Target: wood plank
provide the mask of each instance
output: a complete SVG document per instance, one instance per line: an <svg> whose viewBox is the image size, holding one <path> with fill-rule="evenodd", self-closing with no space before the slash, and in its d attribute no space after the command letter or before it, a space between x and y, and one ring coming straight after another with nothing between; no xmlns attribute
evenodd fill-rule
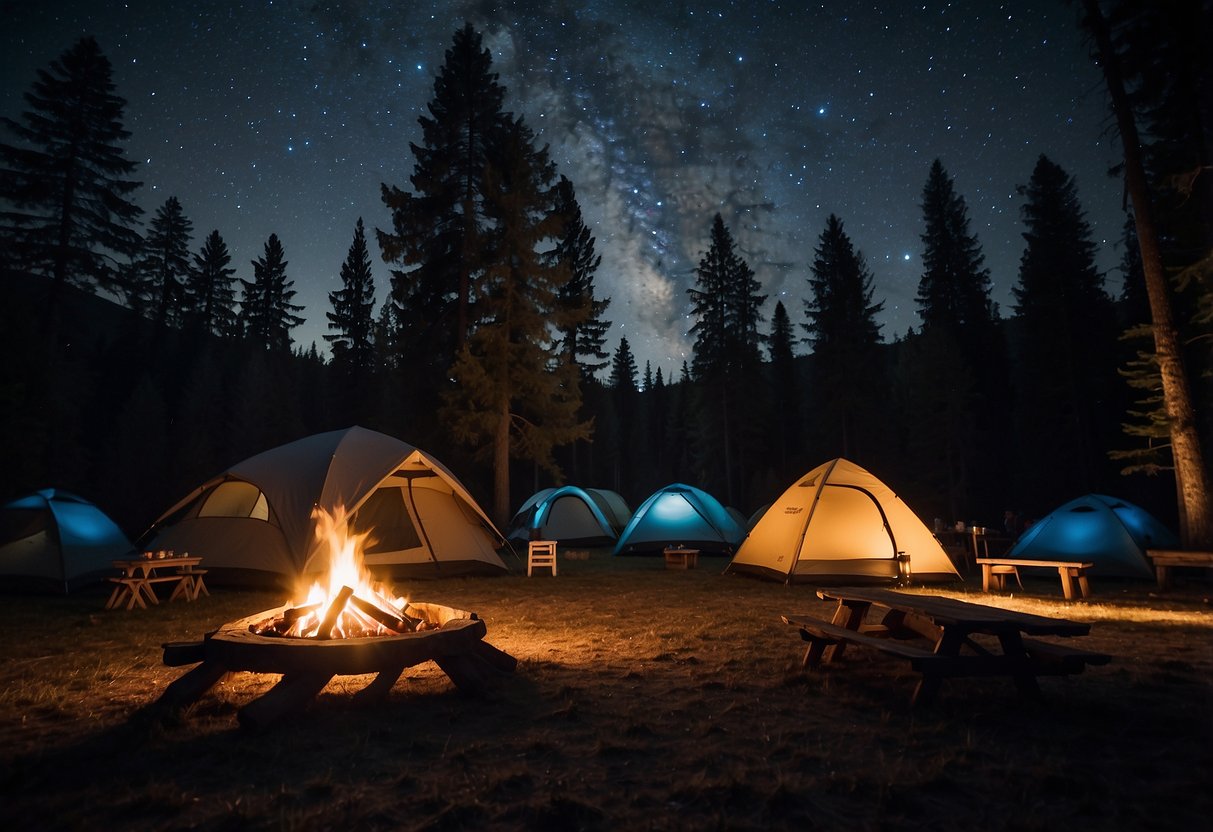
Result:
<svg viewBox="0 0 1213 832"><path fill-rule="evenodd" d="M260 697L245 705L238 713L238 719L242 727L255 731L262 731L306 706L327 684L334 674L322 672L286 674L276 685Z"/></svg>
<svg viewBox="0 0 1213 832"><path fill-rule="evenodd" d="M223 678L229 670L217 661L204 661L168 685L157 701L157 705L169 708L177 708L192 704Z"/></svg>

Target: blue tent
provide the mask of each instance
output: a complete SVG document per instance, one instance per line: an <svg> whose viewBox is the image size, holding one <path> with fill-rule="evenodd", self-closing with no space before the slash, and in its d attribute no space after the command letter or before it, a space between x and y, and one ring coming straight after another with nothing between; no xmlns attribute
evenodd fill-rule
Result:
<svg viewBox="0 0 1213 832"><path fill-rule="evenodd" d="M1146 548L1178 548L1177 537L1145 510L1131 503L1104 495L1090 494L1064 504L1026 530L1011 549L1008 557L1047 560L1077 560L1093 562L1092 575L1152 578L1153 573L1145 553Z"/></svg>
<svg viewBox="0 0 1213 832"><path fill-rule="evenodd" d="M66 592L115 573L111 561L132 552L132 544L115 523L95 505L76 495L56 489L45 489L13 501L0 508L0 575L7 581Z"/></svg>
<svg viewBox="0 0 1213 832"><path fill-rule="evenodd" d="M628 512L622 497L614 492L597 489L584 489L574 486L540 490L526 501L516 514L507 533L509 539L526 541L532 537L557 541L564 545L605 545L614 543L627 520Z"/></svg>
<svg viewBox="0 0 1213 832"><path fill-rule="evenodd" d="M636 511L621 535L615 549L614 554L656 553L668 546L677 545L698 549L704 553L731 554L745 536L745 528L714 497L699 489L683 484L675 483L662 488L646 499Z"/></svg>

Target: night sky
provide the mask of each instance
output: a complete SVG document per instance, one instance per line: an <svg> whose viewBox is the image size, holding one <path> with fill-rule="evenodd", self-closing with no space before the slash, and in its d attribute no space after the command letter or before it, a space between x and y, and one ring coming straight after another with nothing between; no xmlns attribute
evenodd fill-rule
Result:
<svg viewBox="0 0 1213 832"><path fill-rule="evenodd" d="M469 20L482 34L507 93L506 108L525 117L573 183L604 260L596 278L598 294L612 297L610 348L625 334L639 360L673 373L689 355L687 295L715 213L720 211L772 300L782 297L795 324L801 323L813 248L829 214L837 213L874 273L886 341L919 324L913 300L921 270L921 194L932 159L939 157L967 202L1005 317L1022 250L1019 185L1025 184L1042 152L1075 176L1112 291L1118 291L1121 186L1105 172L1117 160L1099 76L1075 23L1076 9L1058 0L1019 2L724 2L329 2L0 2L0 113L17 119L34 76L84 34L93 34L114 66L117 92L127 100L128 157L137 161L145 220L170 196L177 196L194 227L193 251L212 228L220 230L244 279L271 232L281 237L307 323L291 332L297 345L325 348L326 312L359 215L370 229L391 227L379 194L381 181L408 189L414 160L409 148L454 31ZM372 241L380 300L390 273Z"/></svg>

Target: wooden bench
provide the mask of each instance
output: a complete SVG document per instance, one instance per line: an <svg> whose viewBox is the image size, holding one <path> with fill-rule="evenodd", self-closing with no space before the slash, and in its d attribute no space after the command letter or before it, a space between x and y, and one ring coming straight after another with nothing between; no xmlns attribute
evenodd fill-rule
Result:
<svg viewBox="0 0 1213 832"><path fill-rule="evenodd" d="M1163 590L1172 588L1172 574L1171 569L1175 567L1196 567L1213 568L1213 552L1147 549L1147 554L1150 559L1155 570L1158 587Z"/></svg>
<svg viewBox="0 0 1213 832"><path fill-rule="evenodd" d="M977 558L975 562L983 568L983 591L990 592L992 587L1001 591L1006 589L1006 576L1010 571L999 572L1000 567L1014 569L1018 579L1018 567L1044 567L1057 569L1065 598L1072 601L1075 597L1074 586L1076 582L1082 598L1087 598L1091 595L1087 571L1093 566L1093 562L1060 561L1005 558L1001 557Z"/></svg>

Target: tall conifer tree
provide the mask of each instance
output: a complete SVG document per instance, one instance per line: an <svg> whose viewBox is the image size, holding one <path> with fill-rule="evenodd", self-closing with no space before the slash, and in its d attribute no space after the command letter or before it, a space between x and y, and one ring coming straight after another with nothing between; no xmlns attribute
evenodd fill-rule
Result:
<svg viewBox="0 0 1213 832"><path fill-rule="evenodd" d="M181 204L176 197L169 197L153 217L145 242L140 271L150 297L152 319L159 325L179 325L184 322L187 300L185 286L190 270L189 249L193 225L184 214Z"/></svg>
<svg viewBox="0 0 1213 832"><path fill-rule="evenodd" d="M809 279L810 296L804 301L808 323L803 325L813 349L814 398L817 403L812 412L821 420L819 426L826 453L854 456L861 447L860 427L875 403L875 391L880 388L880 370L875 348L880 340L880 326L875 318L884 305L873 301L873 280L862 254L856 251L839 218L831 213L817 245Z"/></svg>
<svg viewBox="0 0 1213 832"><path fill-rule="evenodd" d="M558 289L569 279L567 269L540 248L558 237L562 218L555 212L554 169L546 147L536 148L531 130L519 119L511 124L499 143L490 148L485 178L485 208L493 229L485 238L487 264L478 287L474 323L451 371L456 384L444 397L443 416L457 438L490 451L494 478L494 516L504 524L510 517L510 462L515 441L523 454L558 478L561 474L552 456L553 448L589 436L589 425L575 419L580 403L579 374L575 365L560 351L552 330L568 324L557 304Z"/></svg>
<svg viewBox="0 0 1213 832"><path fill-rule="evenodd" d="M350 374L360 375L371 368L373 361L372 331L374 322L375 288L363 221L359 216L351 245L340 270L341 288L328 294L332 310L325 313L332 333L322 336L331 344L334 363Z"/></svg>
<svg viewBox="0 0 1213 832"><path fill-rule="evenodd" d="M584 221L572 181L562 175L557 186L557 211L564 219L563 234L553 254L567 266L570 277L558 292L560 306L572 312L571 319L575 322L561 329L562 347L574 363L578 365L584 377L592 376L606 365L610 356L604 348L605 339L612 322L602 319L610 303L610 298L595 297L594 276L601 262L601 256L595 253L595 241Z"/></svg>
<svg viewBox="0 0 1213 832"><path fill-rule="evenodd" d="M1103 279L1095 264L1095 245L1079 201L1074 179L1043 154L1038 160L1028 185L1019 189L1026 199L1022 211L1026 246L1021 259L1018 284L1013 288L1022 337L1018 347L1016 391L1017 447L1025 487L1042 469L1056 472L1048 481L1034 486L1040 499L1058 503L1066 494L1091 492L1101 485L1106 467L1099 448L1107 447L1111 437L1099 437L1097 413L1112 406L1116 336L1110 301L1103 288Z"/></svg>
<svg viewBox="0 0 1213 832"><path fill-rule="evenodd" d="M20 123L6 117L0 120L22 145L0 144L0 199L6 204L0 215L0 239L22 267L53 277L53 299L62 285L72 283L119 289L116 257L135 257L141 240L133 226L143 211L127 198L142 184L129 179L137 164L127 159L120 143L129 137L122 123L126 101L115 94L111 65L93 37L84 37L42 71L24 98L28 106Z"/></svg>
<svg viewBox="0 0 1213 832"><path fill-rule="evenodd" d="M402 328L397 340L407 359L402 366L421 386L432 389L447 382L447 370L470 333L473 305L480 299L477 286L488 266L485 260L490 222L486 216L485 172L490 151L510 122L502 109L505 92L491 68L491 55L469 23L456 32L434 85L434 95L427 107L428 114L419 118L423 143L410 145L415 161L410 191L383 184L382 199L392 216L392 232L376 231L384 261L401 266L392 272L391 302L395 303Z"/></svg>
<svg viewBox="0 0 1213 832"><path fill-rule="evenodd" d="M216 228L208 235L198 253L194 254L194 261L186 282L185 291L190 320L203 330L225 338L231 338L239 335L239 327L235 309L234 275L236 270L230 266L231 258L225 242Z"/></svg>
<svg viewBox="0 0 1213 832"><path fill-rule="evenodd" d="M245 337L253 344L267 350L277 352L289 352L292 344L290 330L304 322L296 313L304 308L291 302L296 294L293 281L287 278L284 248L276 234L271 234L264 246L264 256L253 261L254 281L241 280L243 287L241 306L241 317Z"/></svg>

